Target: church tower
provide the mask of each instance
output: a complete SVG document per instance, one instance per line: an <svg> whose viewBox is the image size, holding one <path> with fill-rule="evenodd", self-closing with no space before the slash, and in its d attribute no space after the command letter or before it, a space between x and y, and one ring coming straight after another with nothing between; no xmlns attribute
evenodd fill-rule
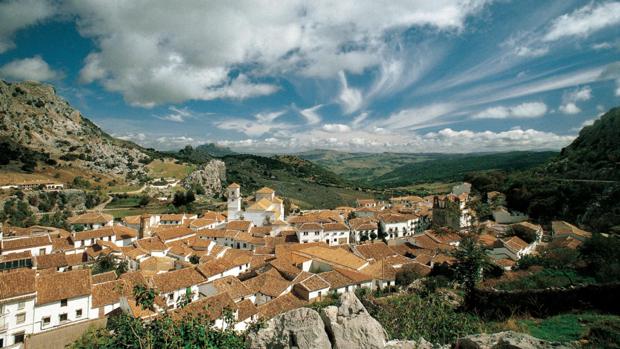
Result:
<svg viewBox="0 0 620 349"><path fill-rule="evenodd" d="M235 220L240 218L241 212L241 203L240 186L236 183L232 183L227 187L228 201L227 203L228 207L228 220Z"/></svg>

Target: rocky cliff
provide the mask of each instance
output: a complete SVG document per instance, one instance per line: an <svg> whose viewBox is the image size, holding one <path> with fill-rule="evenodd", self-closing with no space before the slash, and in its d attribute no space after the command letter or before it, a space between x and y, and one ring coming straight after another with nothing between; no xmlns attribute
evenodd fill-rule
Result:
<svg viewBox="0 0 620 349"><path fill-rule="evenodd" d="M182 182L183 187L187 189L194 189L198 186L204 189L205 195L212 196L219 195L223 193L222 183L226 181L226 167L224 162L220 160L211 160L198 169L189 174Z"/></svg>
<svg viewBox="0 0 620 349"><path fill-rule="evenodd" d="M275 348L284 349L295 348L300 349L313 348L354 349L361 348L384 349L450 349L452 345L442 345L430 343L422 338L416 341L410 340L389 340L386 332L379 322L370 315L353 292L342 294L339 306L330 306L321 310L320 314L314 310L307 308L298 308L279 315L267 321L261 329L249 335L246 343L248 348L261 349L268 349ZM537 348L548 349L567 349L572 347L557 343L549 342L521 333L508 331L492 334L479 334L460 338L454 346L461 349L498 349L502 348L519 349L533 349Z"/></svg>
<svg viewBox="0 0 620 349"><path fill-rule="evenodd" d="M82 168L92 172L134 178L144 174L144 164L149 157L144 150L135 144L116 139L107 134L89 120L84 117L66 101L57 95L55 90L52 86L35 82L21 82L11 83L0 81L0 140L40 153L48 154L57 166L68 166Z"/></svg>

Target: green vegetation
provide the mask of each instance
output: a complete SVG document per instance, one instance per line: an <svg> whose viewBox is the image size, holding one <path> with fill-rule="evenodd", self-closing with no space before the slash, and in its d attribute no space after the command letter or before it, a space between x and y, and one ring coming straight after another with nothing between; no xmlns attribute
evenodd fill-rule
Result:
<svg viewBox="0 0 620 349"><path fill-rule="evenodd" d="M178 161L174 161L170 159L157 159L148 164L147 167L149 171L149 176L156 178L171 178L182 179L191 173L195 169L195 165L188 164L182 163Z"/></svg>
<svg viewBox="0 0 620 349"><path fill-rule="evenodd" d="M92 275L108 272L114 270L117 276L122 274L128 271L128 262L125 260L120 260L112 255L99 255L95 261L92 268Z"/></svg>
<svg viewBox="0 0 620 349"><path fill-rule="evenodd" d="M592 313L585 313L583 314L564 314L551 317L544 319L527 319L518 321L524 330L536 337L545 340L563 342L574 341L582 339L586 339L590 342L585 347L596 348L620 348L620 317L615 315L608 315Z"/></svg>
<svg viewBox="0 0 620 349"><path fill-rule="evenodd" d="M467 173L475 171L489 170L493 169L511 171L530 168L543 163L547 161L557 154L553 152L515 152L498 153L494 154L446 154L436 155L434 159L408 164L398 168L371 181L373 185L385 187L395 187L404 186L420 182L427 182L438 181L442 182L453 181L460 181Z"/></svg>
<svg viewBox="0 0 620 349"><path fill-rule="evenodd" d="M11 161L21 162L21 170L28 173L34 172L38 162L42 162L52 166L56 165L56 161L50 158L49 154L32 150L10 140L11 139L0 139L0 165L8 165Z"/></svg>
<svg viewBox="0 0 620 349"><path fill-rule="evenodd" d="M457 261L454 267L454 272L457 281L461 282L466 293L466 301L475 289L479 281L481 281L483 275L482 270L490 264L489 259L484 248L478 244L476 240L471 237L465 237L461 242L456 250L453 254Z"/></svg>
<svg viewBox="0 0 620 349"><path fill-rule="evenodd" d="M192 146L188 145L184 148L180 150L175 154L177 158L193 163L200 164L208 161L215 157L221 157L229 155L233 155L238 154L227 147L221 147L213 143L209 143L198 146L194 149Z"/></svg>
<svg viewBox="0 0 620 349"><path fill-rule="evenodd" d="M240 183L244 195L252 195L254 191L264 186L270 187L277 191L280 196L290 198L292 202L303 208L332 208L344 205L352 205L356 198L371 198L373 194L361 192L350 187L354 186L336 174L308 161L292 156L281 156L267 157L252 155L231 155L223 158L227 168L227 181Z"/></svg>

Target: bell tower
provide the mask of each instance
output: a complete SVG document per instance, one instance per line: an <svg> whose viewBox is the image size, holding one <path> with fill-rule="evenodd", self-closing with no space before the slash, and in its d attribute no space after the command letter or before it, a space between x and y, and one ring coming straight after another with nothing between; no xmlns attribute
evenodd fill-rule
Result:
<svg viewBox="0 0 620 349"><path fill-rule="evenodd" d="M240 187L237 183L233 183L228 186L227 191L228 201L227 199L228 213L228 221L238 219L241 213L241 202Z"/></svg>

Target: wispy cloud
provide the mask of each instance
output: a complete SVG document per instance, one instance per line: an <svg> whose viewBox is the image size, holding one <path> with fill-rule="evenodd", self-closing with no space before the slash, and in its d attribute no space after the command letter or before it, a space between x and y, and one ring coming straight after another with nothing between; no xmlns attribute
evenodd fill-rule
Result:
<svg viewBox="0 0 620 349"><path fill-rule="evenodd" d="M499 106L491 107L477 113L472 116L473 119L496 119L519 118L537 118L545 115L548 109L546 104L541 102L528 102L512 106Z"/></svg>

